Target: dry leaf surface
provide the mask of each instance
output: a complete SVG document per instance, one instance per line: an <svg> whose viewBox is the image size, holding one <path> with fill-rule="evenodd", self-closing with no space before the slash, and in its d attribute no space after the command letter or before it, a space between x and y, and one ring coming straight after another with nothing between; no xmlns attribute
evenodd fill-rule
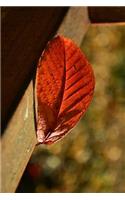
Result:
<svg viewBox="0 0 125 200"><path fill-rule="evenodd" d="M57 36L48 43L47 46L43 52L38 64L36 76L36 111L37 133L38 143L50 144L55 142L65 136L76 124L86 111L92 99L95 84L93 71L91 66L83 53L76 45L73 41L69 39L59 35Z"/></svg>

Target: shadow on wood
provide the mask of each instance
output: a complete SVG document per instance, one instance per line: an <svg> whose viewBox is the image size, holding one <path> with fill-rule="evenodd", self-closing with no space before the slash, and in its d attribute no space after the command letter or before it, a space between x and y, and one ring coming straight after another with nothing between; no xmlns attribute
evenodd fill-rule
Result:
<svg viewBox="0 0 125 200"><path fill-rule="evenodd" d="M22 7L18 8L14 7L10 8L2 8L2 32L1 36L2 42L2 107L1 105L2 111L2 132L7 123L8 119L10 118L26 88L32 77L37 63L41 53L46 43L54 34L59 25L63 18L68 8L66 7L35 7L27 8Z"/></svg>
<svg viewBox="0 0 125 200"><path fill-rule="evenodd" d="M121 22L125 22L125 7L88 7L89 17L91 22L94 23L106 23Z"/></svg>

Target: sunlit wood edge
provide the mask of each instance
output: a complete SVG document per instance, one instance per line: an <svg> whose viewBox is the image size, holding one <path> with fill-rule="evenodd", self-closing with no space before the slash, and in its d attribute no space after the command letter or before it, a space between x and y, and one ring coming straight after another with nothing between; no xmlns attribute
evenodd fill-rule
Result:
<svg viewBox="0 0 125 200"><path fill-rule="evenodd" d="M105 23L91 23L91 26L125 26L125 22L113 22L115 23L111 22L113 23L107 22Z"/></svg>

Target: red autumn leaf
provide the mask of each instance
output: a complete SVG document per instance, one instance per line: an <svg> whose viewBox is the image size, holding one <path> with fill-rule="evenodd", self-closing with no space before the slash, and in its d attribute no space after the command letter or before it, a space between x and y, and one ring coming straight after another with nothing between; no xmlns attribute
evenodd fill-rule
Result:
<svg viewBox="0 0 125 200"><path fill-rule="evenodd" d="M91 67L82 51L69 39L62 36L57 36L49 42L40 59L38 64L36 78L36 109L37 131L38 143L50 144L60 139L67 134L70 129L73 128L78 121L85 112L89 105L92 99L94 88L94 75Z"/></svg>

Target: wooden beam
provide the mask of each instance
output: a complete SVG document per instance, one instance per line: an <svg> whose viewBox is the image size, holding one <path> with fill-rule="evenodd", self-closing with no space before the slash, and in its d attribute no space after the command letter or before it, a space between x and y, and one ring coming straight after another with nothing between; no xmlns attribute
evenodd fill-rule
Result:
<svg viewBox="0 0 125 200"><path fill-rule="evenodd" d="M121 22L125 22L125 7L88 7L88 11L90 20L92 23L110 23Z"/></svg>
<svg viewBox="0 0 125 200"><path fill-rule="evenodd" d="M77 7L79 8L74 7L74 8L72 7L67 14L64 19L61 25L58 30L58 33L64 35L62 36L68 37L75 41L76 44L79 45L80 45L83 38L86 33L90 22L88 16L88 9L85 7Z"/></svg>
<svg viewBox="0 0 125 200"><path fill-rule="evenodd" d="M67 10L67 7L32 7L28 8L24 7L2 7L2 34L1 32L2 51L2 107L1 105L2 111L2 131L3 131L9 119L12 115L18 104L24 92L30 81L37 62L40 55L47 41L54 35L56 30L61 22L63 17Z"/></svg>
<svg viewBox="0 0 125 200"><path fill-rule="evenodd" d="M32 80L21 100L19 105L16 110L11 120L6 129L2 138L2 175L1 188L2 192L14 192L20 179L30 157L33 151L37 141L36 140L34 121L34 117L33 106L34 102L33 101L33 87Z"/></svg>
<svg viewBox="0 0 125 200"><path fill-rule="evenodd" d="M6 129L2 138L2 192L13 192L15 191L18 184L29 159L36 144L36 140L34 120L34 110L33 106L34 102L33 93L33 89L34 89L32 81L31 81L22 98ZM60 34L62 34L75 40L75 41L79 46L82 41L84 36L84 35L88 28L89 21L87 15L87 10L84 6L83 8L79 7L71 7L68 12L63 22L60 26L59 30L57 32Z"/></svg>

